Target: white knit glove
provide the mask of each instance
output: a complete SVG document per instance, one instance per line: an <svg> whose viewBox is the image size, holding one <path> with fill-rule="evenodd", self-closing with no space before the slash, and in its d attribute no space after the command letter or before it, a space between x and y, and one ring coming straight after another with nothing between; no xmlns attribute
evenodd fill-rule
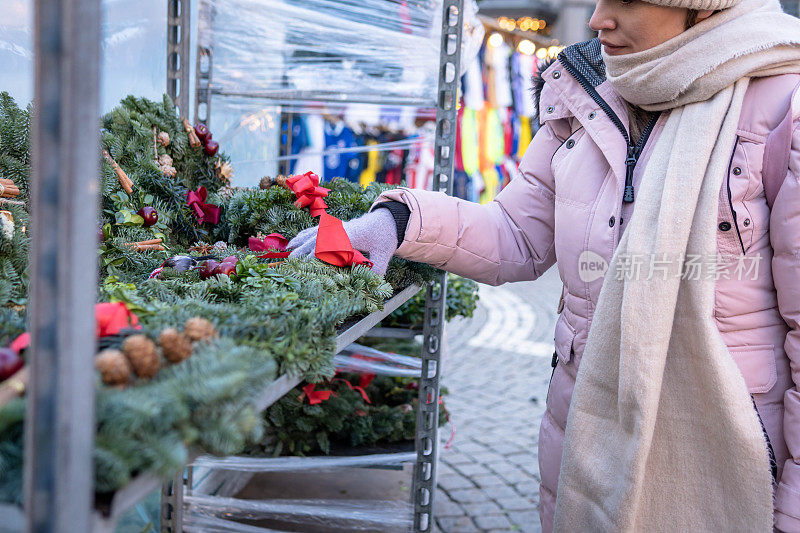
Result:
<svg viewBox="0 0 800 533"><path fill-rule="evenodd" d="M392 213L387 208L378 208L355 219L343 223L343 227L354 249L368 254L369 259L373 264L373 271L381 275L385 274L389 261L398 247L397 236L397 227ZM292 251L290 257L313 255L315 250L318 226L301 231L286 247Z"/></svg>

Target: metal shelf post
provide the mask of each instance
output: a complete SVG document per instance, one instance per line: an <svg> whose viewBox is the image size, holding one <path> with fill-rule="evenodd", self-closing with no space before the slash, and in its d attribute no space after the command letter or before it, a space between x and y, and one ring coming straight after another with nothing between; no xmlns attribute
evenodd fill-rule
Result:
<svg viewBox="0 0 800 533"><path fill-rule="evenodd" d="M189 78L190 70L189 66L190 22L190 0L168 0L167 9L167 91L180 116L188 117L189 105Z"/></svg>
<svg viewBox="0 0 800 533"><path fill-rule="evenodd" d="M95 351L94 310L97 265L96 240L85 236L96 224L99 181L99 115L100 29L101 9L99 0L36 0L34 26L36 111L32 117L31 219L29 328L33 341L27 355L31 376L28 392L25 431L24 494L27 531L64 533L90 530L93 493L94 393L93 355Z"/></svg>
<svg viewBox="0 0 800 533"><path fill-rule="evenodd" d="M422 357L422 375L419 386L419 397L416 440L417 460L414 471L414 525L416 531L426 532L432 529L438 453L438 428L439 390L441 371L441 354L446 306L447 274L443 272L427 289ZM433 188L452 196L456 130L456 109L463 21L463 0L444 0L443 9L437 106L434 173Z"/></svg>

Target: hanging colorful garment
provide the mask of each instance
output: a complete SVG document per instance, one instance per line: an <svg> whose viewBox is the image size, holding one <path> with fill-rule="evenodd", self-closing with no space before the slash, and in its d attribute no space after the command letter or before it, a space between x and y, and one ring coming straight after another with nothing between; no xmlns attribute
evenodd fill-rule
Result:
<svg viewBox="0 0 800 533"><path fill-rule="evenodd" d="M365 187L376 180L376 174L378 167L379 152L376 150L372 150L367 153L367 163L360 177L359 183L361 187ZM375 139L369 139L366 143L367 146L377 145L378 141Z"/></svg>
<svg viewBox="0 0 800 533"><path fill-rule="evenodd" d="M520 161L532 139L531 124L531 118L524 116L520 116L520 130L518 146L516 154L518 160Z"/></svg>
<svg viewBox="0 0 800 533"><path fill-rule="evenodd" d="M485 204L493 200L496 195L500 181L500 177L496 169L493 165L492 167L481 171L481 175L484 181L485 186L483 191L480 196L480 203Z"/></svg>
<svg viewBox="0 0 800 533"><path fill-rule="evenodd" d="M469 175L473 175L479 172L479 142L477 112L473 108L465 107L463 116L461 132L461 154L464 171Z"/></svg>

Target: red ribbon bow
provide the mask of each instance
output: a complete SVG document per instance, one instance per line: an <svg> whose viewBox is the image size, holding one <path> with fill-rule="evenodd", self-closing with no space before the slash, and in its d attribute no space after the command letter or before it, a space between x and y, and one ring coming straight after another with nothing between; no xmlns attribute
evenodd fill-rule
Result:
<svg viewBox="0 0 800 533"><path fill-rule="evenodd" d="M209 222L216 225L220 219L221 211L219 206L205 203L208 195L207 190L205 186L201 186L195 191L188 191L187 196L187 204L194 212L198 220L198 224Z"/></svg>
<svg viewBox="0 0 800 533"><path fill-rule="evenodd" d="M325 188L319 186L320 180L319 176L311 172L306 172L305 174L294 176L287 179L286 184L289 189L294 192L297 197L295 204L299 209L308 206L312 217L316 217L324 213L328 206L323 199L329 194L329 189Z"/></svg>
<svg viewBox="0 0 800 533"><path fill-rule="evenodd" d="M124 302L113 302L111 303L100 303L95 305L96 327L96 333L97 337L103 337L117 334L124 328L131 327L134 329L142 329L138 322L138 317L128 309Z"/></svg>
<svg viewBox="0 0 800 533"><path fill-rule="evenodd" d="M307 397L310 405L320 404L323 401L328 400L333 393L334 392L329 390L325 391L315 391L315 384L308 384L302 388L303 392L300 397L302 402L303 397Z"/></svg>
<svg viewBox="0 0 800 533"><path fill-rule="evenodd" d="M359 251L354 249L343 227L342 221L323 212L320 219L315 248L315 257L329 264L342 267L360 264L372 267L373 263L364 257Z"/></svg>
<svg viewBox="0 0 800 533"><path fill-rule="evenodd" d="M258 254L258 258L284 258L289 256L291 252L286 250L289 240L279 233L272 233L261 239L254 237L249 237L248 243L250 251L264 251L264 254ZM268 250L282 250L278 252L271 252Z"/></svg>
<svg viewBox="0 0 800 533"><path fill-rule="evenodd" d="M114 302L112 303L99 303L95 305L96 331L97 338L118 334L122 329L129 327L139 330L142 326L138 324L138 317L128 309L124 302ZM13 340L9 348L19 354L30 346L31 337L29 332L24 332Z"/></svg>
<svg viewBox="0 0 800 533"><path fill-rule="evenodd" d="M369 398L364 389L360 386L354 386L348 381L344 379L340 378L335 378L331 381L342 381L352 390L359 392L366 403L371 403Z"/></svg>

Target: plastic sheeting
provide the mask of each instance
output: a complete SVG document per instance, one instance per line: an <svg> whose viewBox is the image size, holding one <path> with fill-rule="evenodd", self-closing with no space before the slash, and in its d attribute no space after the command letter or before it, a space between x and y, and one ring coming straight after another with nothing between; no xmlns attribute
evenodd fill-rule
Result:
<svg viewBox="0 0 800 533"><path fill-rule="evenodd" d="M331 529L353 531L383 531L392 532L409 530L412 523L413 511L407 492L399 499L381 491L366 497L338 499L339 490L334 491L335 495L316 498L301 497L242 499L234 497L257 475L307 475L306 483L313 479L324 484L323 475L346 475L349 480L358 479L369 485L368 474L352 474L362 468L397 471L410 482L411 471L401 468L416 461L416 452L403 452L354 456L291 457L264 458L246 457L200 457L193 465L193 491L184 495L184 530L211 532L262 532L275 530L242 523L235 520L269 520L300 526L280 531L318 531Z"/></svg>
<svg viewBox="0 0 800 533"><path fill-rule="evenodd" d="M354 343L349 346L339 354L334 357L334 364L337 370L346 372L371 373L388 376L420 377L422 365L421 359L409 356L384 352Z"/></svg>
<svg viewBox="0 0 800 533"><path fill-rule="evenodd" d="M321 471L330 471L345 467L369 467L376 466L397 465L407 462L412 462L416 460L416 453L412 452L405 453L375 454L356 456L287 457L267 458L228 456L221 458L204 456L199 458L193 463L193 467L204 467L219 470L230 470L240 472L291 472L308 470Z"/></svg>
<svg viewBox="0 0 800 533"><path fill-rule="evenodd" d="M198 29L200 46L211 49L213 58L212 89L214 93L257 95L261 97L383 103L402 102L435 105L441 23L441 0L202 0Z"/></svg>
<svg viewBox="0 0 800 533"><path fill-rule="evenodd" d="M350 531L405 531L412 525L412 507L410 503L393 501L368 500L252 500L186 495L184 499L185 509L185 527L190 530L205 531L209 530L239 532L265 531L250 525L242 524L220 518L255 520L271 519L289 523L332 528L341 528ZM231 529L210 529L227 527Z"/></svg>
<svg viewBox="0 0 800 533"><path fill-rule="evenodd" d="M129 94L160 100L166 89L166 7L163 0L103 0L101 91L101 105L103 113L110 110L124 97ZM33 99L33 0L0 0L0 55L0 91L8 91L22 107Z"/></svg>

